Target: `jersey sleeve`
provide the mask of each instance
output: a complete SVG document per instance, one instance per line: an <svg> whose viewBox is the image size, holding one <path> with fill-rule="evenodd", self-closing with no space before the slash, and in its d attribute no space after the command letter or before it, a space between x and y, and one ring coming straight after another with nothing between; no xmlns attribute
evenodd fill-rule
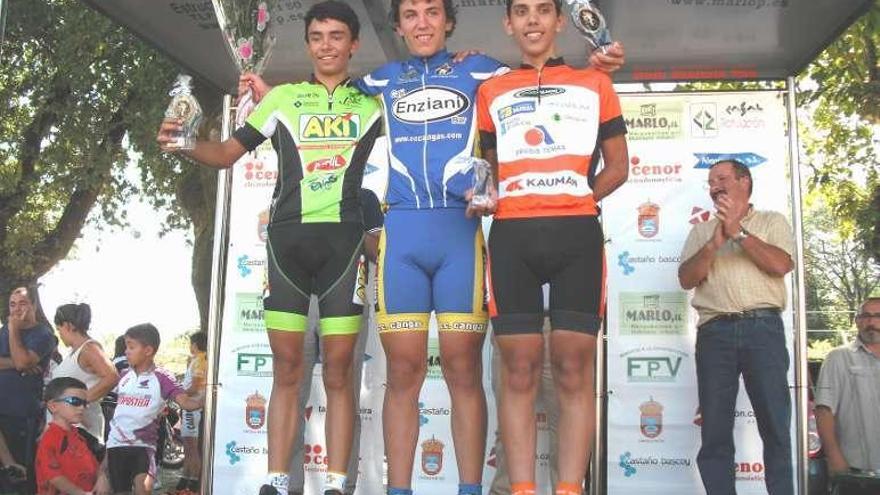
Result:
<svg viewBox="0 0 880 495"><path fill-rule="evenodd" d="M364 222L365 232L370 233L379 230L384 226L384 216L382 211L380 202L374 192L368 189L361 188L359 194Z"/></svg>
<svg viewBox="0 0 880 495"><path fill-rule="evenodd" d="M284 91L283 86L277 86L268 92L247 118L245 124L233 133L233 137L243 145L247 150L252 151L264 141L273 135L278 124L278 112L279 104L283 99L282 95Z"/></svg>
<svg viewBox="0 0 880 495"><path fill-rule="evenodd" d="M463 63L468 64L468 69L472 78L482 81L507 73L510 69L507 65L493 58L480 54L468 56Z"/></svg>
<svg viewBox="0 0 880 495"><path fill-rule="evenodd" d="M627 132L618 95L614 89L611 78L606 74L597 70L593 69L600 79L599 89L600 95L600 118L599 137L600 141L606 139L624 134Z"/></svg>
<svg viewBox="0 0 880 495"><path fill-rule="evenodd" d="M484 157L488 150L493 150L497 148L497 139L495 126L489 110L490 105L489 88L487 83L483 83L478 89L477 96L477 125L479 130L480 144L480 149Z"/></svg>
<svg viewBox="0 0 880 495"><path fill-rule="evenodd" d="M389 84L394 71L393 68L396 63L389 63L378 68L372 72L354 80L353 84L363 93L372 96L380 95Z"/></svg>
<svg viewBox="0 0 880 495"><path fill-rule="evenodd" d="M173 376L167 371L157 369L155 372L160 386L160 393L163 400L169 400L184 392L181 386Z"/></svg>

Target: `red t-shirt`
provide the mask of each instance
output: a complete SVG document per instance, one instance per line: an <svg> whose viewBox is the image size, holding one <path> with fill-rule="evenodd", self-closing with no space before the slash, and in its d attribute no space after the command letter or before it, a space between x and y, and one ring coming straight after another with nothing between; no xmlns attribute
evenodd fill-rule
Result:
<svg viewBox="0 0 880 495"><path fill-rule="evenodd" d="M75 429L67 431L53 422L47 428L39 442L37 450L35 468L39 495L55 495L60 493L49 481L62 475L82 490L89 491L93 490L97 480L99 464L83 440Z"/></svg>

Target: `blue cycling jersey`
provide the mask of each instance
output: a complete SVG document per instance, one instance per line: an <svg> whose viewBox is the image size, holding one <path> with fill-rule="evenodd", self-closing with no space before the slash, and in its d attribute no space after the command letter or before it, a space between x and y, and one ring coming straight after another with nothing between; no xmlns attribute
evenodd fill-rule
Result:
<svg viewBox="0 0 880 495"><path fill-rule="evenodd" d="M477 88L484 80L507 70L503 64L491 58L481 55L470 56L460 63L453 63L451 54L445 50L427 58L415 57L403 62L390 62L354 83L366 94L379 95L383 102L390 168L388 187L385 202L393 208L421 209L466 207L465 192L472 187L472 171L455 161L456 157L473 155L476 137L475 97Z"/></svg>

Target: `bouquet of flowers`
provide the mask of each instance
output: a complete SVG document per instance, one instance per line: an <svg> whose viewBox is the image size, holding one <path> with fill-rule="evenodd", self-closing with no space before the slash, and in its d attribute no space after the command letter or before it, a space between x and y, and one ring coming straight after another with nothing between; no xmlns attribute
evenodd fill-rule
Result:
<svg viewBox="0 0 880 495"><path fill-rule="evenodd" d="M261 75L270 56L275 43L275 38L271 31L271 14L275 9L276 0L213 0L217 20L227 46L240 73L251 72ZM255 105L250 91L239 99L236 120L240 126Z"/></svg>

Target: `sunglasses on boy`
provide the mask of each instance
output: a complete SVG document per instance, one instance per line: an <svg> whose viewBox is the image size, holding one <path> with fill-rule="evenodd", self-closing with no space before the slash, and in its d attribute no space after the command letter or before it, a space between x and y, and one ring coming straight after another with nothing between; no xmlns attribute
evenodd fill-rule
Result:
<svg viewBox="0 0 880 495"><path fill-rule="evenodd" d="M76 407L83 407L87 406L88 402L87 400L78 397L72 396L67 396L65 397L61 397L53 400L53 402L63 402L71 406Z"/></svg>

